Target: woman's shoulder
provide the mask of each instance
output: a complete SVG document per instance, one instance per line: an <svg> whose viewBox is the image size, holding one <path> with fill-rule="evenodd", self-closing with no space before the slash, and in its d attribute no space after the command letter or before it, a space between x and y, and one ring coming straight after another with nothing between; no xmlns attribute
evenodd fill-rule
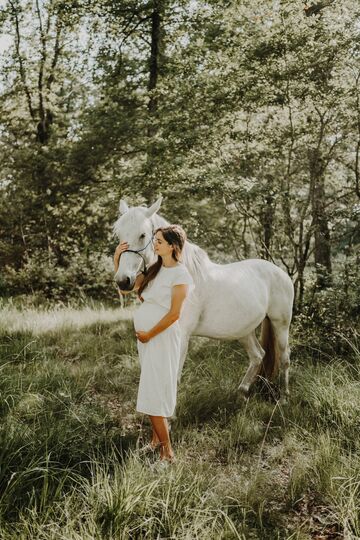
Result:
<svg viewBox="0 0 360 540"><path fill-rule="evenodd" d="M177 273L182 274L189 274L189 272L186 266L182 263L178 263L177 266L173 267L176 269Z"/></svg>
<svg viewBox="0 0 360 540"><path fill-rule="evenodd" d="M179 264L176 268L176 269L173 275L173 281L177 281L178 282L184 279L184 283L189 283L190 285L193 281L192 277L186 266L183 264Z"/></svg>

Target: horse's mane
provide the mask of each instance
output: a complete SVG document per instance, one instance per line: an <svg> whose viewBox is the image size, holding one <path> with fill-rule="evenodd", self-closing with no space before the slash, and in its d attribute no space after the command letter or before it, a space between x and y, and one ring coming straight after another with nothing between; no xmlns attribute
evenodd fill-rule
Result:
<svg viewBox="0 0 360 540"><path fill-rule="evenodd" d="M183 249L182 254L182 258L183 262L187 268L194 279L195 283L205 278L206 275L205 270L206 266L211 262L206 252L201 248L195 244L187 240ZM164 218L156 214L151 218L151 220L155 228L160 227L164 227L171 224Z"/></svg>

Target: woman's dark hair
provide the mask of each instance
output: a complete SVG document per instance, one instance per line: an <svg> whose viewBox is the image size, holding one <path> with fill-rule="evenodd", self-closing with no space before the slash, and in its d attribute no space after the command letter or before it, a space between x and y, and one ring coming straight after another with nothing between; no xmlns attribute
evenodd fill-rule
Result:
<svg viewBox="0 0 360 540"><path fill-rule="evenodd" d="M186 233L180 225L175 224L168 226L164 227L160 227L156 229L154 234L160 231L164 237L165 241L173 247L172 258L176 261L181 261L181 253L185 243L186 239ZM138 290L138 296L140 297L143 291L146 287L150 281L154 279L158 273L162 265L162 257L159 255L157 261L149 267L147 274L146 274L142 283Z"/></svg>

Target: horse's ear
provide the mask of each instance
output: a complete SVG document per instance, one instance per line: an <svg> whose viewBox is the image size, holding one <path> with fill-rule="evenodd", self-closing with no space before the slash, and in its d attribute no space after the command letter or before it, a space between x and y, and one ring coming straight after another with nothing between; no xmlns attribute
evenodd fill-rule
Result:
<svg viewBox="0 0 360 540"><path fill-rule="evenodd" d="M160 196L153 205L146 210L146 215L149 219L153 214L157 213L161 205L162 201L162 196Z"/></svg>
<svg viewBox="0 0 360 540"><path fill-rule="evenodd" d="M129 208L125 200L121 199L119 205L119 212L121 215L127 212Z"/></svg>

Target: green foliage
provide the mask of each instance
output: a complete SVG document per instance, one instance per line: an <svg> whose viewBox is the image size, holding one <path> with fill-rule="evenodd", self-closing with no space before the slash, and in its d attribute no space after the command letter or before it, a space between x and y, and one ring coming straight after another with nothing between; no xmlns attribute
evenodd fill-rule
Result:
<svg viewBox="0 0 360 540"><path fill-rule="evenodd" d="M360 292L360 281L359 268L355 257L348 257L336 266L332 286L324 290L318 290L309 275L307 291L305 295L302 313L297 315L297 319L306 335L310 347L319 349L320 354L326 354L332 357L333 353L352 352L352 347L348 344L355 341L360 330L357 322L359 318Z"/></svg>
<svg viewBox="0 0 360 540"><path fill-rule="evenodd" d="M66 300L84 297L91 297L101 299L116 299L117 292L113 281L112 262L110 258L95 252L85 255L77 253L69 261L66 267L59 265L55 256L51 251L44 260L45 253L41 250L36 250L20 269L16 270L10 266L5 267L0 284L0 294L7 297L14 294L35 294L39 299Z"/></svg>
<svg viewBox="0 0 360 540"><path fill-rule="evenodd" d="M287 1L271 6L259 1L230 4L226 2L161 2L161 22L156 84L149 89L152 20L159 4L133 1L118 3L102 1L93 6L82 2L39 3L39 9L26 0L8 5L2 12L3 30L20 29L11 35L10 54L1 66L1 99L0 265L11 268L1 286L11 293L22 292L21 281L41 291L48 297L57 288L56 298L71 297L74 277L65 278L63 273L79 274L78 286L83 288L80 265L95 267L98 252L111 253L110 225L115 221L118 201L122 195L133 204L151 203L161 191L164 196L163 214L172 222L182 222L193 241L198 242L219 262L256 256L266 257L284 266L295 281L297 306L302 311L306 293L307 270L315 263L317 287L327 285L332 263L335 282L338 261L355 251L358 244L358 182L357 175L359 92L356 58L359 46L358 5L354 0L322 6L320 13L307 17L302 5ZM103 294L97 278L86 287L91 295ZM343 277L349 289L353 286L349 272ZM40 257L39 276L33 275Z"/></svg>

